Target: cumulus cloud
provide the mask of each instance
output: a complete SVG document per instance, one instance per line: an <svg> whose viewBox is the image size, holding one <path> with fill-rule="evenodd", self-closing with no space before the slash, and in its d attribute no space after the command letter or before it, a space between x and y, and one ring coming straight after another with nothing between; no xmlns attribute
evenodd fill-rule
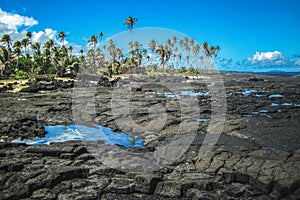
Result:
<svg viewBox="0 0 300 200"><path fill-rule="evenodd" d="M242 71L252 71L256 72L263 71L295 71L299 72L300 70L300 58L296 55L290 58L283 55L281 52L277 51L272 51L274 52L257 52L250 58L238 61L234 61L231 59L219 58L218 63L218 68L223 70Z"/></svg>
<svg viewBox="0 0 300 200"><path fill-rule="evenodd" d="M14 41L19 41L26 37L27 29L33 26L38 24L38 21L32 17L22 16L18 14L9 13L4 11L0 8L0 37L5 34L9 34L13 40ZM63 45L62 44L59 39L57 39L58 32L57 31L50 28L46 28L45 30L37 31L33 31L32 34L32 42L35 43L35 42L44 43L49 40L52 39L56 44L61 45ZM69 42L65 40L63 44L68 46Z"/></svg>
<svg viewBox="0 0 300 200"><path fill-rule="evenodd" d="M270 63L279 64L283 64L285 58L282 54L282 53L278 51L275 51L271 52L256 52L253 56L252 58L248 58L248 60L252 62L253 64L264 63Z"/></svg>
<svg viewBox="0 0 300 200"><path fill-rule="evenodd" d="M4 11L0 8L0 31L3 32L8 32L17 31L19 27L23 26L30 27L35 25L38 24L38 21L31 17L23 16L16 14L9 13Z"/></svg>
<svg viewBox="0 0 300 200"><path fill-rule="evenodd" d="M57 33L58 32L50 28L46 28L44 31L34 32L36 31L32 32L32 42L37 42L44 43L50 39L55 40Z"/></svg>

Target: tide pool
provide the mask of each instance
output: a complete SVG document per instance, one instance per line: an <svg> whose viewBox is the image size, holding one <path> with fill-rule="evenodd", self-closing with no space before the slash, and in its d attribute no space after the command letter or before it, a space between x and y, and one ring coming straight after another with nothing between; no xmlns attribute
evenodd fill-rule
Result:
<svg viewBox="0 0 300 200"><path fill-rule="evenodd" d="M54 126L44 126L45 130L47 133L44 138L24 139L25 140L17 139L11 142L20 143L25 143L29 145L37 145L48 144L54 142L63 142L73 140L82 140L95 141L100 140L107 144L113 145L117 144L123 146L127 148L143 148L143 139L124 133L119 133L113 132L110 128L99 126L90 127L79 125L70 125L66 126L62 125L56 125Z"/></svg>

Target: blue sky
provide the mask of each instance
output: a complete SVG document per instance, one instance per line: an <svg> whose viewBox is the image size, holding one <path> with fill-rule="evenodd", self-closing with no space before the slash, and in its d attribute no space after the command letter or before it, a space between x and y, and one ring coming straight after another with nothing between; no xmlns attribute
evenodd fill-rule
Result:
<svg viewBox="0 0 300 200"><path fill-rule="evenodd" d="M110 37L127 29L123 25L124 20L130 15L139 18L136 28L149 27L160 27L173 29L187 35L200 43L206 41L213 45L221 45L221 50L219 54L221 65L242 65L247 62L271 65L275 62L283 65L293 65L300 70L300 58L296 57L300 54L300 0L212 0L208 1L196 0L173 1L169 0L153 0L149 1L133 0L111 0L107 1L99 0L75 0L69 1L53 0L49 1L43 0L1 0L0 6L2 13L15 14L35 20L27 23L27 25L16 25L18 30L11 30L20 34L23 29L37 32L42 31L46 33L45 29L50 29L54 32L64 31L68 33L67 41L71 44L85 46L89 37L93 34L97 35L101 30L104 34L104 38ZM2 24L0 14L0 35L7 31ZM48 30L48 36L51 35Z"/></svg>

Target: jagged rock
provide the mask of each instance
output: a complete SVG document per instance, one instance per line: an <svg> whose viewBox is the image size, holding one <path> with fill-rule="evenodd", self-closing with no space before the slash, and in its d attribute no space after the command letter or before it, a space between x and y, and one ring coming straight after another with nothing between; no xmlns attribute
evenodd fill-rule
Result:
<svg viewBox="0 0 300 200"><path fill-rule="evenodd" d="M175 182L171 181L165 181L163 182L159 182L157 185L155 192L155 194L162 196L174 198L177 198L181 196L181 185L180 181Z"/></svg>
<svg viewBox="0 0 300 200"><path fill-rule="evenodd" d="M105 189L106 192L111 192L115 193L128 194L134 192L135 187L135 183L133 179L131 179L124 177L123 177L112 178L111 182Z"/></svg>
<svg viewBox="0 0 300 200"><path fill-rule="evenodd" d="M135 178L135 183L136 181L135 187L135 191L147 194L153 194L157 185L162 179L162 178L156 175L150 175L144 174L146 175L141 174L143 175L137 175Z"/></svg>
<svg viewBox="0 0 300 200"><path fill-rule="evenodd" d="M35 200L54 200L56 199L56 195L51 192L51 190L47 188L42 188L44 189L36 190L34 191L30 198L30 199Z"/></svg>
<svg viewBox="0 0 300 200"><path fill-rule="evenodd" d="M1 199L165 199L293 199L298 199L300 192L300 176L299 129L299 107L295 106L298 102L300 92L297 78L263 76L264 81L248 81L249 76L230 75L223 77L226 88L227 114L223 133L212 150L202 158L197 157L210 122L199 124L199 129L195 138L183 156L168 166L159 166L160 170L148 172L127 172L107 165L96 156L88 151L89 148L99 146L92 142L73 141L36 146L6 142L20 137L25 138L44 137L43 125L73 124L72 105L81 103L82 98L97 99L83 105L82 119L92 119L92 124L96 123L107 126L118 132L127 132L113 120L130 116L124 115L113 116L111 108L112 86L128 88L132 82L141 84L139 92L132 92L130 104L130 114L134 122L142 127L146 127L152 120L148 109L153 106L164 106L167 114L167 119L163 128L157 132L150 130L142 131L138 128L128 129L128 133L145 136L147 140L143 149L128 149L118 146L122 151L146 156L153 155L159 148L167 145L174 139L181 124L181 108L179 100L153 94L152 92L169 91L158 84L162 80L164 84L180 83L185 81L183 76L174 78L166 76L141 79L133 77L123 80L112 80L102 79L97 88L98 77L89 77L75 82L77 88L83 87L82 93L75 97L72 94L73 81L40 80L30 83L40 93L0 93L0 185ZM211 99L198 97L201 115L211 115ZM196 81L188 80L196 91L207 91L207 85L201 80ZM246 96L234 94L245 89L253 89L266 96L257 97L253 94ZM272 120L259 114L248 117L242 116L263 109L269 110ZM283 99L267 98L272 94L283 94ZM190 127L191 119L185 118L188 123L182 124L186 130ZM85 87L95 87L96 95L89 91ZM95 105L95 113L92 113L87 104ZM273 103L278 103L282 112L278 112L279 107L269 107ZM292 102L293 106L280 106L285 102ZM99 148L98 154L108 153L105 149ZM159 112L154 115L156 119L160 119L161 113ZM157 83L156 85L143 84L148 81ZM82 124L91 125L83 120L78 120Z"/></svg>
<svg viewBox="0 0 300 200"><path fill-rule="evenodd" d="M263 78L251 77L247 80L254 82L263 81L265 80Z"/></svg>
<svg viewBox="0 0 300 200"><path fill-rule="evenodd" d="M188 189L186 195L189 199L194 200L209 200L214 199L213 195L212 195L208 192L204 192L194 188L190 188L192 189Z"/></svg>

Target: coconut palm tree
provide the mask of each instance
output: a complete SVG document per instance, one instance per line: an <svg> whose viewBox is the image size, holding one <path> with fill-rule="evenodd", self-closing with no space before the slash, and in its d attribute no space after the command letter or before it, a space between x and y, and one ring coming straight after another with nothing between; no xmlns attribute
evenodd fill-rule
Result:
<svg viewBox="0 0 300 200"><path fill-rule="evenodd" d="M18 68L19 58L20 57L22 56L21 50L22 44L20 41L16 41L13 45L14 50L13 59L15 59L17 61L16 66L16 68Z"/></svg>
<svg viewBox="0 0 300 200"><path fill-rule="evenodd" d="M5 75L6 79L11 73L11 57L10 57L11 55L8 49L3 46L0 46L0 71L1 75Z"/></svg>
<svg viewBox="0 0 300 200"><path fill-rule="evenodd" d="M11 35L5 34L4 34L1 39L0 41L6 45L8 51L11 51L12 40L10 36Z"/></svg>
<svg viewBox="0 0 300 200"><path fill-rule="evenodd" d="M176 36L173 36L172 41L173 39L173 42L175 45L176 46L178 39Z"/></svg>
<svg viewBox="0 0 300 200"><path fill-rule="evenodd" d="M167 51L165 47L164 49L164 46L160 44L158 46L158 50L157 48L156 52L159 56L160 62L161 67L162 65L163 71L165 71L165 65L167 61L166 59L167 55Z"/></svg>
<svg viewBox="0 0 300 200"><path fill-rule="evenodd" d="M84 52L83 49L80 49L79 52L81 55L82 57Z"/></svg>
<svg viewBox="0 0 300 200"><path fill-rule="evenodd" d="M27 38L23 38L25 39L22 39L21 43L24 48L24 50L25 54L29 55L27 51L27 48L30 43L29 39Z"/></svg>
<svg viewBox="0 0 300 200"><path fill-rule="evenodd" d="M16 41L13 45L13 48L19 48L19 50L22 46L22 43L20 41Z"/></svg>
<svg viewBox="0 0 300 200"><path fill-rule="evenodd" d="M26 36L31 42L32 37L32 33L31 32L28 32L27 31Z"/></svg>
<svg viewBox="0 0 300 200"><path fill-rule="evenodd" d="M60 37L60 42L62 42L62 46L64 46L64 42L66 37L66 35L62 30L58 35L59 39Z"/></svg>
<svg viewBox="0 0 300 200"><path fill-rule="evenodd" d="M197 44L193 46L192 50L193 52L194 58L192 62L195 63L196 63L197 75L197 80L198 78L198 73L200 68L200 64L198 63L199 59L199 56L198 58L201 48L202 47L198 44Z"/></svg>
<svg viewBox="0 0 300 200"><path fill-rule="evenodd" d="M68 49L69 53L70 51L70 56L72 56L73 47L71 46L69 46Z"/></svg>
<svg viewBox="0 0 300 200"><path fill-rule="evenodd" d="M217 47L211 46L209 46L207 42L204 42L203 47L203 49L205 53L206 57L205 56L206 62L206 67L208 67L208 65L211 66L210 62L211 62L212 57L213 55L216 59L217 58L217 54L220 49L220 46L215 46Z"/></svg>
<svg viewBox="0 0 300 200"><path fill-rule="evenodd" d="M152 39L148 44L149 49L150 47L151 53L151 62L152 64L155 54L155 50L157 45L156 41Z"/></svg>
<svg viewBox="0 0 300 200"><path fill-rule="evenodd" d="M13 60L16 60L16 64L15 69L18 70L19 64L19 59L22 55L20 47L16 47L18 46L14 47L14 52L12 56Z"/></svg>
<svg viewBox="0 0 300 200"><path fill-rule="evenodd" d="M99 35L100 40L102 43L102 39L104 35L103 32L100 32Z"/></svg>
<svg viewBox="0 0 300 200"><path fill-rule="evenodd" d="M125 20L124 25L128 27L126 28L131 32L133 32L134 25L137 23L138 19L136 18L132 18L134 17L130 16Z"/></svg>
<svg viewBox="0 0 300 200"><path fill-rule="evenodd" d="M130 38L131 36L130 40L132 43L132 37L133 29L138 20L137 18L132 18L134 17L130 16L125 20L124 25L128 27L127 28L131 34Z"/></svg>
<svg viewBox="0 0 300 200"><path fill-rule="evenodd" d="M98 41L97 36L93 35L92 35L88 41L89 42L89 46L93 46L94 52L96 49L96 45L97 47Z"/></svg>
<svg viewBox="0 0 300 200"><path fill-rule="evenodd" d="M54 41L52 39L48 40L44 45L44 48L51 50L54 46Z"/></svg>
<svg viewBox="0 0 300 200"><path fill-rule="evenodd" d="M89 42L89 46L93 46L93 49L94 53L92 54L93 56L92 55L93 59L93 68L95 74L96 72L96 66L95 59L96 61L95 57L95 53L97 52L95 52L97 44L98 44L98 41L97 36L93 35L92 35L88 41Z"/></svg>
<svg viewBox="0 0 300 200"><path fill-rule="evenodd" d="M26 34L26 38L27 37L29 42L27 43L30 44L32 43L32 33L31 32L27 32ZM29 50L30 50L29 48L27 53L29 54Z"/></svg>

